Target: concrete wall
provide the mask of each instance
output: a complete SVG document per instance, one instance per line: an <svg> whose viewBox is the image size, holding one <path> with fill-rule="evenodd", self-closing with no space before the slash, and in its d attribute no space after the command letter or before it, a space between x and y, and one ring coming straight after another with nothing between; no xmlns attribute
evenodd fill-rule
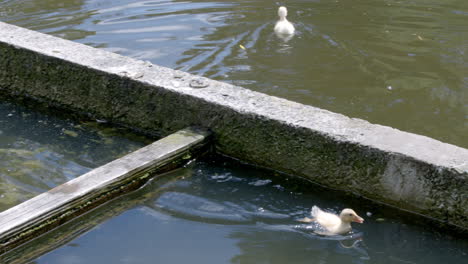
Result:
<svg viewBox="0 0 468 264"><path fill-rule="evenodd" d="M166 135L190 125L199 125L208 127L214 132L217 150L225 154L248 162L308 178L317 183L337 189L341 189L468 229L468 150L423 136L405 132L309 106L166 68L6 24L0 22L0 90L5 94L39 100L58 107L87 114L116 123L148 132Z"/></svg>

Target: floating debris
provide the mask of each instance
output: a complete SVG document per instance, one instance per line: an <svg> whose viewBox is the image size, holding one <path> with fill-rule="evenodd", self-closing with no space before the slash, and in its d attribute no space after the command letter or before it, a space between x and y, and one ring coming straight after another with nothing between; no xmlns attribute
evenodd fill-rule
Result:
<svg viewBox="0 0 468 264"><path fill-rule="evenodd" d="M263 186L268 184L272 182L271 180L267 179L265 180L258 180L251 182L247 183L250 185L257 186Z"/></svg>
<svg viewBox="0 0 468 264"><path fill-rule="evenodd" d="M386 220L383 218L377 218L376 221L379 222L383 222Z"/></svg>
<svg viewBox="0 0 468 264"><path fill-rule="evenodd" d="M246 50L246 48L242 45L240 43L239 47L244 50Z"/></svg>
<svg viewBox="0 0 468 264"><path fill-rule="evenodd" d="M412 35L416 36L418 39L422 41L423 40L424 40L420 35L413 33Z"/></svg>
<svg viewBox="0 0 468 264"><path fill-rule="evenodd" d="M78 133L74 131L68 130L63 130L62 132L66 135L73 137L77 137L78 135Z"/></svg>

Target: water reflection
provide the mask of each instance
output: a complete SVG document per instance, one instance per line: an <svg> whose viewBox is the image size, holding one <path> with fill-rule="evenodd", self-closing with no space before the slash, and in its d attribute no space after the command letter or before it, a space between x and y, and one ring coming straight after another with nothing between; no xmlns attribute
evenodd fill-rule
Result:
<svg viewBox="0 0 468 264"><path fill-rule="evenodd" d="M259 91L387 125L422 134L467 147L468 119L467 93L468 89L468 33L466 22L468 10L463 0L435 1L418 0L409 2L388 0L384 1L288 1L289 18L296 27L295 37L286 42L276 37L273 32L279 4L261 0L244 2L224 0L170 1L91 0L87 1L28 1L10 0L0 6L3 20L81 42L169 67L185 70Z"/></svg>
<svg viewBox="0 0 468 264"><path fill-rule="evenodd" d="M20 1L11 0L7 1L3 1L0 7L0 16L3 21L50 34L63 38L73 40L83 39L87 37L95 34L95 32L85 27L78 27L81 25L86 25L94 13L93 11L85 10L84 6L86 1L82 0L61 1L53 0L22 0Z"/></svg>
<svg viewBox="0 0 468 264"><path fill-rule="evenodd" d="M141 190L116 200L105 207L79 219L65 228L49 234L24 248L2 258L5 263L25 263L28 258L36 258L35 263L51 264L74 260L84 263L141 263L149 263L156 259L165 263L257 263L402 263L462 263L468 253L468 243L465 239L438 232L430 225L412 215L408 220L389 208L377 207L362 200L320 188L309 183L288 178L281 180L268 172L241 166L237 162L222 160L191 163L190 167L167 174L158 181L152 181ZM315 203L334 210L346 206L355 208L357 212L372 211L372 215L367 217L365 223L344 236L322 236L315 234L310 226L299 223L295 220L308 214L311 205ZM60 247L38 258L36 253L54 248Z"/></svg>
<svg viewBox="0 0 468 264"><path fill-rule="evenodd" d="M287 231L265 232L254 230L247 230L240 232L233 232L229 237L238 240L237 246L242 250L242 254L235 256L231 259L231 263L349 263L368 263L369 257L365 248L361 245L362 239L358 237L340 240L333 240L325 239L311 235L303 235Z"/></svg>
<svg viewBox="0 0 468 264"><path fill-rule="evenodd" d="M284 42L286 43L294 37L294 35L292 34L283 34L275 33L276 36Z"/></svg>

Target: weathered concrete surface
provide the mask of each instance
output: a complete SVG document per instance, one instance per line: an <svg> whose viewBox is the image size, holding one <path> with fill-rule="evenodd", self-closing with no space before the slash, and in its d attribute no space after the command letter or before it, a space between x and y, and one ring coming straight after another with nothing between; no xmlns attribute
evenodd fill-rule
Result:
<svg viewBox="0 0 468 264"><path fill-rule="evenodd" d="M259 165L306 177L325 186L345 190L468 229L468 150L426 137L400 131L389 127L371 124L363 120L351 118L324 110L255 92L249 90L162 67L2 23L0 24L0 90L13 96L34 98L62 108L90 114L98 118L145 131L165 135L187 126L195 124L208 127L215 132L216 148L224 154Z"/></svg>

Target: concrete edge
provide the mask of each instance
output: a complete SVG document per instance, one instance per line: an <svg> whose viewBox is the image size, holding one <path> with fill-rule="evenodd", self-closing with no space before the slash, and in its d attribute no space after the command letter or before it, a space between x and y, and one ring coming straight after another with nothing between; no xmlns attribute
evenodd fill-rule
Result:
<svg viewBox="0 0 468 264"><path fill-rule="evenodd" d="M258 165L306 177L319 184L356 193L370 199L386 203L468 229L468 150L423 136L405 132L302 104L248 90L243 88L155 65L0 22L0 90L13 96L33 98L61 108L87 113L99 118L140 130L165 135L192 124L208 127L215 133L216 148L224 154Z"/></svg>

